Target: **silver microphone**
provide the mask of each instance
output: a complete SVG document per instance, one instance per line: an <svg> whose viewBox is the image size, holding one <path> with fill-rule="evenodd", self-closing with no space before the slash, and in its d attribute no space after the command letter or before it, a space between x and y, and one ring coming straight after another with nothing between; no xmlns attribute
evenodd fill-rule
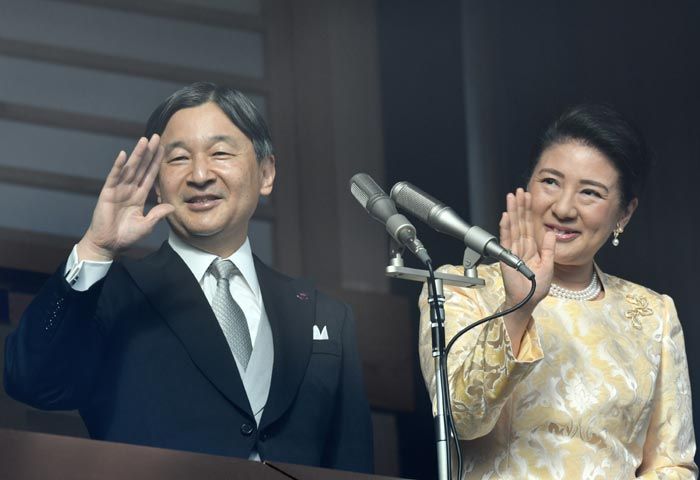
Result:
<svg viewBox="0 0 700 480"><path fill-rule="evenodd" d="M370 176L364 173L359 173L350 178L350 189L352 194L356 199L369 214L373 218L386 226L387 231L399 244L403 245L413 253L425 264L431 261L426 249L416 237L416 229L404 215L399 214L393 201Z"/></svg>
<svg viewBox="0 0 700 480"><path fill-rule="evenodd" d="M406 181L395 184L391 190L390 195L399 207L414 215L434 229L462 240L466 246L482 255L494 258L519 271L529 279L534 278L534 274L520 258L499 244L496 237L477 226L471 226L458 216L454 210Z"/></svg>

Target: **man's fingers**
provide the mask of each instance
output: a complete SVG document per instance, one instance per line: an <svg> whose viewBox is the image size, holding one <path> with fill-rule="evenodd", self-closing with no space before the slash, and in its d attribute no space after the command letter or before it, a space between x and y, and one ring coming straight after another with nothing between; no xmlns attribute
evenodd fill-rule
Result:
<svg viewBox="0 0 700 480"><path fill-rule="evenodd" d="M148 213L145 218L151 229L155 226L156 223L166 216L174 211L175 209L173 205L163 203L165 204L159 204L153 207Z"/></svg>
<svg viewBox="0 0 700 480"><path fill-rule="evenodd" d="M164 151L162 147L158 145L156 152L151 161L144 175L139 184L139 189L145 189L147 194L152 187L159 172L163 157Z"/></svg>
<svg viewBox="0 0 700 480"><path fill-rule="evenodd" d="M148 142L145 137L141 137L136 144L132 152L123 168L123 172L122 181L125 183L132 183L136 177L139 165L148 147Z"/></svg>
<svg viewBox="0 0 700 480"><path fill-rule="evenodd" d="M153 134L149 140L143 155L138 165L134 180L139 186L143 183L143 179L147 174L154 158L158 152L160 138L157 134Z"/></svg>
<svg viewBox="0 0 700 480"><path fill-rule="evenodd" d="M127 159L127 155L125 151L120 151L116 158L114 163L105 181L105 187L112 188L117 185L121 178L122 177L124 164L125 164Z"/></svg>

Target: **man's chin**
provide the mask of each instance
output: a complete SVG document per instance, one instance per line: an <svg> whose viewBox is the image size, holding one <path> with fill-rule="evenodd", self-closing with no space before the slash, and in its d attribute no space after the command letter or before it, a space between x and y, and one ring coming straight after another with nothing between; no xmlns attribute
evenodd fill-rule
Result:
<svg viewBox="0 0 700 480"><path fill-rule="evenodd" d="M186 240L188 238L205 238L212 237L222 232L223 228L214 228L210 226L181 225L173 222L169 222L171 228L177 235Z"/></svg>

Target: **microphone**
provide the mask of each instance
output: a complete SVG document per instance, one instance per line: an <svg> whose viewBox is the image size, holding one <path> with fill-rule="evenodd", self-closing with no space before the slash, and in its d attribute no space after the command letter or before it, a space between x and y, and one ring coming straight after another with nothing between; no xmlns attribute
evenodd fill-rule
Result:
<svg viewBox="0 0 700 480"><path fill-rule="evenodd" d="M401 208L414 215L437 231L463 240L466 246L482 255L494 258L517 270L530 280L534 278L534 274L521 259L499 244L495 237L478 226L471 226L459 217L454 210L407 182L403 181L394 185L390 193L391 197Z"/></svg>
<svg viewBox="0 0 700 480"><path fill-rule="evenodd" d="M431 261L426 249L416 237L416 229L404 215L398 213L394 202L368 174L358 173L350 179L350 189L352 194L356 199L369 214L373 218L386 226L387 231L395 241L409 249L413 253L425 264Z"/></svg>

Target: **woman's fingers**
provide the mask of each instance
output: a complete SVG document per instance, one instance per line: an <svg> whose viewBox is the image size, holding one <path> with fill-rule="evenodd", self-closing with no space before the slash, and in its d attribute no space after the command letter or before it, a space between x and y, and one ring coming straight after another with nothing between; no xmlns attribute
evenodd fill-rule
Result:
<svg viewBox="0 0 700 480"><path fill-rule="evenodd" d="M519 240L519 253L522 257L527 254L527 230L525 222L525 192L521 187L516 190L516 205L518 217L518 225L520 237Z"/></svg>
<svg viewBox="0 0 700 480"><path fill-rule="evenodd" d="M534 230L532 214L532 198L530 193L523 191L524 199L524 216L523 223L525 231L523 235L526 241L524 255L529 257L535 255L538 251L536 240L534 234Z"/></svg>
<svg viewBox="0 0 700 480"><path fill-rule="evenodd" d="M512 243L510 229L510 221L506 212L503 212L501 219L499 223L499 232L500 242L502 246L508 249L512 249Z"/></svg>
<svg viewBox="0 0 700 480"><path fill-rule="evenodd" d="M520 238L521 234L520 229L520 221L518 217L517 200L515 194L509 193L507 196L507 214L508 214L511 244L511 249L516 255L520 255Z"/></svg>
<svg viewBox="0 0 700 480"><path fill-rule="evenodd" d="M553 266L554 262L554 258L556 246L556 237L553 231L547 231L544 236L542 246L540 250L540 255L541 261L544 266Z"/></svg>

